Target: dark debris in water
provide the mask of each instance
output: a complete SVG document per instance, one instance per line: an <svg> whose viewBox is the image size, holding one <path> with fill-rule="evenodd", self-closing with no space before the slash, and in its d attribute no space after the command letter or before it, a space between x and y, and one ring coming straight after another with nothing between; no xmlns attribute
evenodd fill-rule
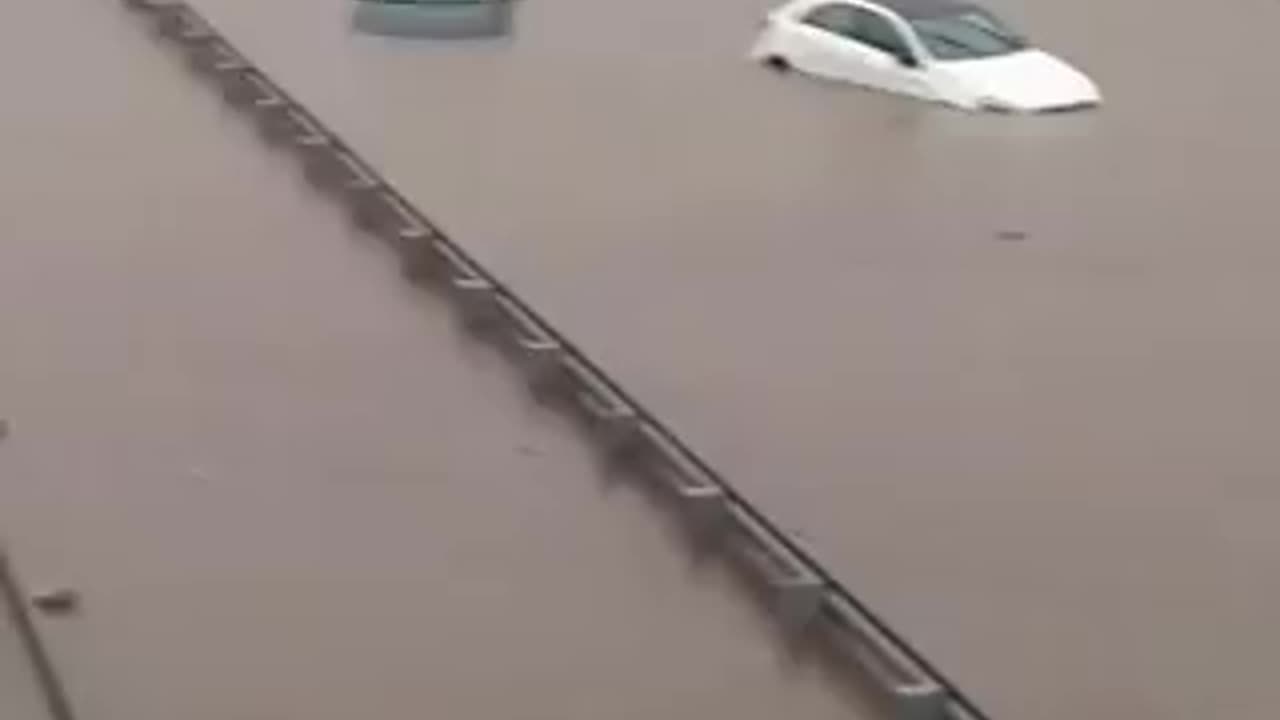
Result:
<svg viewBox="0 0 1280 720"><path fill-rule="evenodd" d="M31 596L31 603L42 612L52 615L64 615L76 612L80 606L80 595L75 589L64 587L59 587L38 591Z"/></svg>

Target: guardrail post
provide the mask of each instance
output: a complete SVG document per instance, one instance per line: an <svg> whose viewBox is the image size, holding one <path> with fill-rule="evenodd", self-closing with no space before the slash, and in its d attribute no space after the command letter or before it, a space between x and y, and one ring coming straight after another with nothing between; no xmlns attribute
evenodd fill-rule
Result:
<svg viewBox="0 0 1280 720"><path fill-rule="evenodd" d="M437 247L435 233L420 227L403 227L391 231L388 239L400 257L402 274L412 283L421 283L438 280L443 274L445 265L444 260Z"/></svg>
<svg viewBox="0 0 1280 720"><path fill-rule="evenodd" d="M224 59L220 50L216 45L183 45L183 50L186 60L187 66L195 73L202 76L211 76L214 72L214 67Z"/></svg>
<svg viewBox="0 0 1280 720"><path fill-rule="evenodd" d="M473 332L481 332L493 329L500 319L500 309L498 305L496 288L488 281L478 276L453 277L449 285L456 302L464 327Z"/></svg>
<svg viewBox="0 0 1280 720"><path fill-rule="evenodd" d="M735 546L738 556L772 596L776 613L787 630L797 631L809 625L822 609L826 594L825 584L803 562L777 540L745 509L733 506L729 515L738 533Z"/></svg>
<svg viewBox="0 0 1280 720"><path fill-rule="evenodd" d="M899 720L945 720L947 696L943 688L928 680L913 684L900 685L893 689L893 697L896 708L896 714Z"/></svg>
<svg viewBox="0 0 1280 720"><path fill-rule="evenodd" d="M220 37L196 15L185 9L173 9L158 13L157 29L162 35L177 44L184 52L188 66L194 71L201 74L210 74L217 63L235 55L232 51L222 43Z"/></svg>
<svg viewBox="0 0 1280 720"><path fill-rule="evenodd" d="M887 696L898 720L956 720L949 712L949 694L947 688L935 681L867 616L856 606L843 598L838 598L829 603L832 630L838 650L862 671ZM958 716L969 720L969 714Z"/></svg>
<svg viewBox="0 0 1280 720"><path fill-rule="evenodd" d="M245 102L234 102L237 98L237 93L243 94L248 88L244 87L247 78L253 74L251 66L242 58L228 48L224 48L217 58L208 66L207 71L218 86L223 98L236 107L242 107Z"/></svg>
<svg viewBox="0 0 1280 720"><path fill-rule="evenodd" d="M145 3L139 7L151 11L154 30L163 37L174 39L186 26L187 7L184 3L176 2L166 2L162 3Z"/></svg>
<svg viewBox="0 0 1280 720"><path fill-rule="evenodd" d="M229 61L214 66L214 73L224 101L233 107L242 110L251 107L255 101L269 97L269 93L263 85L260 77L246 63Z"/></svg>
<svg viewBox="0 0 1280 720"><path fill-rule="evenodd" d="M318 136L298 142L297 149L302 158L304 174L308 181L316 188L326 192L335 192L354 179L351 170L343 161L341 150L337 148L323 136Z"/></svg>
<svg viewBox="0 0 1280 720"><path fill-rule="evenodd" d="M561 385L564 378L563 360L565 352L558 342L548 339L519 337L516 341L522 369L532 390L536 396L545 397Z"/></svg>
<svg viewBox="0 0 1280 720"><path fill-rule="evenodd" d="M801 577L775 582L774 588L778 595L777 602L778 614L784 626L790 629L799 629L808 625L818 613L823 602L824 586L814 578Z"/></svg>
<svg viewBox="0 0 1280 720"><path fill-rule="evenodd" d="M682 487L677 490L677 496L686 517L692 525L692 529L699 539L709 539L716 536L723 527L729 513L727 497L719 487Z"/></svg>
<svg viewBox="0 0 1280 720"><path fill-rule="evenodd" d="M603 406L596 406L593 411L593 419L598 440L607 457L614 459L621 459L629 453L633 446L640 422L634 410L628 407L618 406L607 407Z"/></svg>
<svg viewBox="0 0 1280 720"><path fill-rule="evenodd" d="M257 100L253 104L254 117L260 134L269 144L276 145L297 129L291 118L292 109L286 100L277 94Z"/></svg>
<svg viewBox="0 0 1280 720"><path fill-rule="evenodd" d="M173 38L181 45L192 48L203 48L214 44L219 40L219 36L196 15L188 11L176 11L165 14L174 20L169 21L168 30Z"/></svg>
<svg viewBox="0 0 1280 720"><path fill-rule="evenodd" d="M387 227L387 205L378 187L374 182L366 180L354 180L343 188L343 194L351 220L356 227L374 236L382 237Z"/></svg>
<svg viewBox="0 0 1280 720"><path fill-rule="evenodd" d="M723 529L730 515L729 500L724 490L703 470L690 462L676 445L656 428L647 425L641 428L641 436L648 443L646 447L654 478L677 502L682 512L698 539L708 539Z"/></svg>
<svg viewBox="0 0 1280 720"><path fill-rule="evenodd" d="M301 109L294 106L280 93L254 101L253 107L259 131L263 138L271 145L288 144L297 147L325 139L324 133L312 123Z"/></svg>
<svg viewBox="0 0 1280 720"><path fill-rule="evenodd" d="M348 153L335 150L335 155L316 162L309 170L312 181L323 187L335 185L341 190L353 222L360 229L386 242L399 258L401 271L405 278L415 283L435 281L447 275L448 264L434 230L426 226L387 189L381 185ZM333 165L323 165L335 160L340 162ZM456 274L460 277L469 274L464 271Z"/></svg>
<svg viewBox="0 0 1280 720"><path fill-rule="evenodd" d="M567 358L564 367L568 381L576 386L573 396L581 420L585 421L593 439L606 458L612 461L621 460L630 456L636 447L641 431L642 423L637 411L602 378L595 369L576 358Z"/></svg>

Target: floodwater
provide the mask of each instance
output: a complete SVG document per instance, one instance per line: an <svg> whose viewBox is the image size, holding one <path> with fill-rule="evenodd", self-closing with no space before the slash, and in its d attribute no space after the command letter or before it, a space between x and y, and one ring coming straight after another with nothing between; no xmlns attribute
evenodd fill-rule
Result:
<svg viewBox="0 0 1280 720"><path fill-rule="evenodd" d="M13 425L0 450L0 529L28 588L70 585L84 596L80 614L40 621L52 654L83 720L174 720L410 718L860 718L868 710L828 675L786 654L760 611L712 567L696 566L647 499L602 481L579 440L555 417L535 409L501 360L458 337L446 308L404 286L386 252L346 230L341 215L307 188L293 162L265 151L250 127L227 110L115 3L71 1L0 5L0 79L8 90L0 114L5 163L0 166L0 329L0 411ZM0 625L0 718L34 720L39 710L7 626Z"/></svg>
<svg viewBox="0 0 1280 720"><path fill-rule="evenodd" d="M1037 39L1090 71L1109 99L1102 112L1050 118L981 118L761 71L742 60L764 0L527 0L509 42L437 46L354 37L346 29L347 0L196 0L239 44L786 525L999 718L1270 719L1280 699L1268 662L1280 636L1280 445L1280 324L1273 319L1280 262L1274 218L1280 96L1268 51L1280 4L1249 0L1213 12L1183 0L992 2ZM104 599L85 623L55 629L83 692L123 718L312 712L302 688L326 685L321 715L386 713L425 696L470 715L587 716L625 707L627 716L831 713L829 694L780 680L762 632L716 590L677 581L680 556L658 538L652 515L619 495L597 496L570 442L523 413L514 388L450 340L438 309L408 300L376 253L362 253L268 155L123 24L113 3L80 0L3 8L7 227L0 251L1 396L22 440L4 448L3 518L32 563L90 584ZM353 656L399 652L391 672L352 672ZM548 445L538 462L509 457L519 442ZM511 612L508 594L539 610L537 622ZM479 623L512 643L474 645ZM388 622L357 626L339 621L376 612ZM375 590L353 598L351 572ZM61 196L72 212L41 211ZM17 83L38 68L47 84ZM571 552L576 571L549 560Z"/></svg>
<svg viewBox="0 0 1280 720"><path fill-rule="evenodd" d="M218 24L448 228L789 527L999 718L1270 719L1280 699L1269 662L1280 637L1280 445L1274 441L1280 422L1280 254L1274 213L1280 152L1280 91L1269 50L1280 3L1250 0L1212 9L1182 0L991 0L1013 22L1096 77L1109 101L1101 112L1039 119L973 116L762 71L742 59L767 0L529 0L519 4L516 36L501 43L438 45L355 37L347 29L348 0L196 0Z"/></svg>
<svg viewBox="0 0 1280 720"><path fill-rule="evenodd" d="M9 621L9 609L4 600L0 598L0 706L3 710L6 720L49 720L34 672L24 651L17 631Z"/></svg>

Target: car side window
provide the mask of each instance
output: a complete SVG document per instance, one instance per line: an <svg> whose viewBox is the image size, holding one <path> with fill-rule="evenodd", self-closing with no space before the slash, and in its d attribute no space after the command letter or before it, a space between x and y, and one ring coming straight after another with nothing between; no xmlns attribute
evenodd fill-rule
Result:
<svg viewBox="0 0 1280 720"><path fill-rule="evenodd" d="M912 58L914 55L896 27L883 15L861 8L853 8L855 22L851 38L897 57Z"/></svg>
<svg viewBox="0 0 1280 720"><path fill-rule="evenodd" d="M803 23L845 37L852 37L855 30L857 17L856 8L844 3L829 3L817 7L809 11L803 18Z"/></svg>

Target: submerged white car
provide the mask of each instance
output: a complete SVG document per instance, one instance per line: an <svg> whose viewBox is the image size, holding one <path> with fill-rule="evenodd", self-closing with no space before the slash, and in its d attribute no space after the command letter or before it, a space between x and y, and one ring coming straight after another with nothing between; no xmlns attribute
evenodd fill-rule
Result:
<svg viewBox="0 0 1280 720"><path fill-rule="evenodd" d="M810 74L968 109L1004 112L1046 112L1092 107L1101 103L1100 91L1087 76L1058 58L1034 48L985 9L965 0L794 0L769 14L763 30L752 51L752 57L779 69L795 69Z"/></svg>

